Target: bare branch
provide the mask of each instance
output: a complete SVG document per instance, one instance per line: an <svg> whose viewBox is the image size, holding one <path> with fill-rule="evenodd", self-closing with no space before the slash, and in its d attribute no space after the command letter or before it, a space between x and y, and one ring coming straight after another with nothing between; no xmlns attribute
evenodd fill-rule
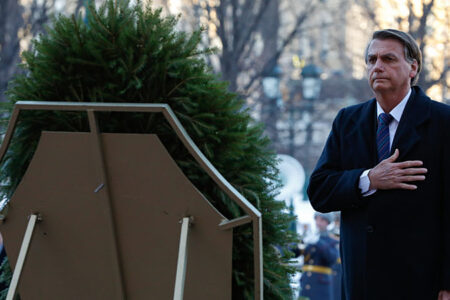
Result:
<svg viewBox="0 0 450 300"><path fill-rule="evenodd" d="M301 15L297 17L295 26L292 30L282 42L279 48L264 64L262 68L252 76L250 80L244 88L245 91L250 88L253 84L256 79L260 78L265 70L270 66L274 64L279 58L287 46L299 32L303 23L304 23L310 13L311 14L317 7L317 3L309 2L309 3L305 10Z"/></svg>
<svg viewBox="0 0 450 300"><path fill-rule="evenodd" d="M420 42L423 42L424 38L426 34L426 27L429 15L434 4L434 0L431 0L428 4L424 3L423 2L422 8L423 12L422 15L419 20L419 26L416 33L418 38L420 39Z"/></svg>
<svg viewBox="0 0 450 300"><path fill-rule="evenodd" d="M241 39L236 43L235 51L238 53L242 53L244 49L245 45L250 39L251 35L255 32L260 23L261 19L267 8L270 0L261 0L263 1L260 6L255 18L253 19L249 27L243 26L245 27L240 29L243 30L243 34Z"/></svg>
<svg viewBox="0 0 450 300"><path fill-rule="evenodd" d="M217 32L221 41L222 41L222 50L223 52L228 51L229 47L228 40L225 29L226 17L226 3L225 1L221 1L219 5L216 9L216 13L219 21L219 23L217 27Z"/></svg>
<svg viewBox="0 0 450 300"><path fill-rule="evenodd" d="M369 0L358 0L355 2L361 6L364 10L364 12L368 18L374 25L376 28L380 28L380 24L377 19L374 7L372 5L373 1Z"/></svg>

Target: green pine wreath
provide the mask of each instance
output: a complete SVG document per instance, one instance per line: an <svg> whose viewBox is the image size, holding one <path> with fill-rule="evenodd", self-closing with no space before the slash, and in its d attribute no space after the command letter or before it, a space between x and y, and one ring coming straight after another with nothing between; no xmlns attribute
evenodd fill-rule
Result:
<svg viewBox="0 0 450 300"><path fill-rule="evenodd" d="M227 91L227 84L219 80L201 58L212 50L199 50L202 30L189 34L175 30L177 17L161 17L161 10L153 10L150 5L144 6L140 3L132 4L124 0L107 0L100 8L90 7L87 22L83 22L81 16L58 16L45 34L34 40L32 50L23 53L23 64L24 74L18 76L10 83L7 94L12 104L20 100L47 101L161 103L169 104L195 143L226 179L263 214L264 286L265 299L291 299L290 276L295 270L288 265L289 255L280 256L272 245L288 245L296 240L287 230L291 218L284 210L284 204L274 200L273 184L269 182L276 179L275 154L269 150L269 140L263 136L261 126L253 122L241 99L236 95ZM156 133L179 166L197 188L227 217L234 218L242 215L240 209L212 181L190 155L164 119L157 114L100 113L99 124L102 132ZM21 114L14 137L2 165L0 180L9 184L1 190L3 195L10 198L21 179L33 155L42 130L67 131L88 131L88 122L84 113L27 111ZM234 229L233 248L233 299L253 299L253 249L251 224Z"/></svg>

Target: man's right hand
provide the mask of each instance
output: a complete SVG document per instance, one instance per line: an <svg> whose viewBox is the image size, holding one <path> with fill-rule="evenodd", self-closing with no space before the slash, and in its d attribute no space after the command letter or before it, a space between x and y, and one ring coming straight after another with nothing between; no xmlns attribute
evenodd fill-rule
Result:
<svg viewBox="0 0 450 300"><path fill-rule="evenodd" d="M450 300L450 291L446 291L442 290L442 292L441 290L438 296L438 300Z"/></svg>
<svg viewBox="0 0 450 300"><path fill-rule="evenodd" d="M423 162L417 160L413 161L395 162L399 155L399 151L397 148L392 156L382 161L377 165L371 169L368 175L370 182L370 190L374 189L378 190L399 189L413 190L417 189L417 185L410 184L410 182L421 181L425 180L424 174L428 173L426 168L421 168Z"/></svg>

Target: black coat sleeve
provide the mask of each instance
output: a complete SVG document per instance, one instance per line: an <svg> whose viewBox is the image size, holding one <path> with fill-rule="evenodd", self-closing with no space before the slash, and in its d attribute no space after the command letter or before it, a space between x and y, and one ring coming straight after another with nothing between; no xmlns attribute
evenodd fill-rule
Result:
<svg viewBox="0 0 450 300"><path fill-rule="evenodd" d="M342 139L344 135L341 128L345 118L345 109L342 109L338 114L333 123L332 129L325 146L314 171L311 176L307 192L311 203L314 209L321 212L326 212L357 208L364 204L364 200L359 189L359 178L365 169L347 169L342 160L342 152L346 149L342 149Z"/></svg>

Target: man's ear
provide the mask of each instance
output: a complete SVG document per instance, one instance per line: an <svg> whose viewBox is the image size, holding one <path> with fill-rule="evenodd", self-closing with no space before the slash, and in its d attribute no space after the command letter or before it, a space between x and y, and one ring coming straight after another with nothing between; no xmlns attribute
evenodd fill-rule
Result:
<svg viewBox="0 0 450 300"><path fill-rule="evenodd" d="M410 78L414 78L417 74L418 70L418 64L416 60L414 59L411 65L411 70L409 76Z"/></svg>

